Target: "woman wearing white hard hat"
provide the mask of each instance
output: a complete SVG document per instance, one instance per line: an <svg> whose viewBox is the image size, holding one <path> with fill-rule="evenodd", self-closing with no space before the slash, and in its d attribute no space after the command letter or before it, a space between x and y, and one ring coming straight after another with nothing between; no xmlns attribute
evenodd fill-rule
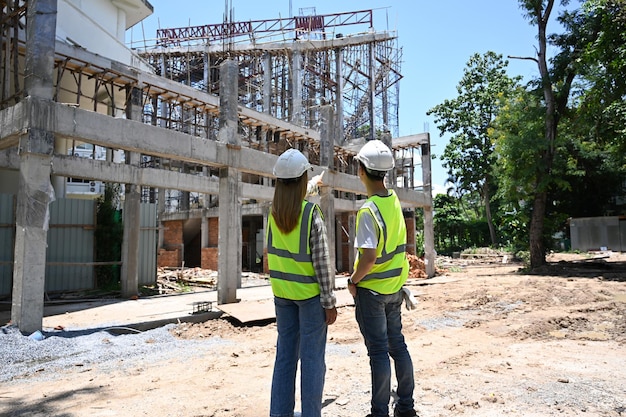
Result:
<svg viewBox="0 0 626 417"><path fill-rule="evenodd" d="M297 149L289 149L279 156L273 170L276 180L275 192L267 229L267 247L270 278L274 299L278 334L276 356L272 381L270 411L270 417L292 416L294 412L296 371L300 360L302 417L320 417L325 373L325 350L327 335L327 326L334 323L337 317L336 300L333 290L333 275L329 259L327 236L322 213L318 205L305 200L306 192L312 188L308 183L308 171L311 167L306 157Z"/></svg>

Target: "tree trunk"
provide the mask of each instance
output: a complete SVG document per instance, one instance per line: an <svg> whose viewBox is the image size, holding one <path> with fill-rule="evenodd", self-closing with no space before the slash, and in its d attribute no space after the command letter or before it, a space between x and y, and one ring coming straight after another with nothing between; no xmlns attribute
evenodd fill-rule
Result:
<svg viewBox="0 0 626 417"><path fill-rule="evenodd" d="M554 144L556 136L556 101L551 78L547 63L547 39L546 32L548 20L555 0L548 0L542 13L541 2L537 3L535 13L537 18L539 50L537 60L542 83L546 108L545 131L546 148L540 157L543 161L536 173L536 192L533 203L529 235L531 270L545 264L545 250L543 240L544 218L546 210L547 192L547 186L544 180L549 180L554 156Z"/></svg>
<svg viewBox="0 0 626 417"><path fill-rule="evenodd" d="M536 193L533 203L533 209L531 219L529 235L530 239L530 268L534 269L545 264L545 251L543 238L544 218L546 209L547 193L546 191Z"/></svg>
<svg viewBox="0 0 626 417"><path fill-rule="evenodd" d="M486 178L483 187L483 193L485 204L485 213L487 220L491 241L491 244L495 246L498 242L493 222L492 215L490 207L490 201L489 182Z"/></svg>

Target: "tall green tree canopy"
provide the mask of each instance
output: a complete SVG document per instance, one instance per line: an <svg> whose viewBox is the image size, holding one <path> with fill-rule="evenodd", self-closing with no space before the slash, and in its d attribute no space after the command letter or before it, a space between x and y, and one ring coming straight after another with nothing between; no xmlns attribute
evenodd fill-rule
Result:
<svg viewBox="0 0 626 417"><path fill-rule="evenodd" d="M521 78L509 78L506 73L508 62L500 55L490 51L482 55L474 54L468 61L462 78L457 86L458 97L449 99L429 110L427 114L433 114L441 135L448 133L452 134L442 156L444 168L447 168L450 179L460 191L477 192L482 198L489 227L492 243L496 244L497 239L493 224L490 207L492 190L492 157L494 145L488 134L502 105L506 102Z"/></svg>

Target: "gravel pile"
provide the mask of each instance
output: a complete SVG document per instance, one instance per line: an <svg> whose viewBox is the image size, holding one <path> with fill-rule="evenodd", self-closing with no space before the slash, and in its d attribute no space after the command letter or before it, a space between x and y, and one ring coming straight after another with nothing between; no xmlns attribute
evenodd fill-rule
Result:
<svg viewBox="0 0 626 417"><path fill-rule="evenodd" d="M175 326L173 324L142 332L127 328L114 327L103 329L86 329L82 330L43 332L25 336L14 326L5 326L0 328L0 356L2 363L0 370L0 383L25 378L39 378L43 380L53 378L57 372L74 367L95 367L104 372L122 369L126 366L136 366L144 362L149 362L156 358L165 359L179 355L182 350L200 355L218 344L223 345L233 343L217 337L200 341L178 339L172 336L169 330Z"/></svg>

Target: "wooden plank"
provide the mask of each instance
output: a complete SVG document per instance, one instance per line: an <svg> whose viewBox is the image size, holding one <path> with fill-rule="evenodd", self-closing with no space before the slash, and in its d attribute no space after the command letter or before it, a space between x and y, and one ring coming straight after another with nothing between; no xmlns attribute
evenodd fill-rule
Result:
<svg viewBox="0 0 626 417"><path fill-rule="evenodd" d="M258 321L270 320L275 319L275 312L273 299L269 299L265 300L247 301L243 302L224 304L219 304L216 308L231 316L241 323L248 323Z"/></svg>

